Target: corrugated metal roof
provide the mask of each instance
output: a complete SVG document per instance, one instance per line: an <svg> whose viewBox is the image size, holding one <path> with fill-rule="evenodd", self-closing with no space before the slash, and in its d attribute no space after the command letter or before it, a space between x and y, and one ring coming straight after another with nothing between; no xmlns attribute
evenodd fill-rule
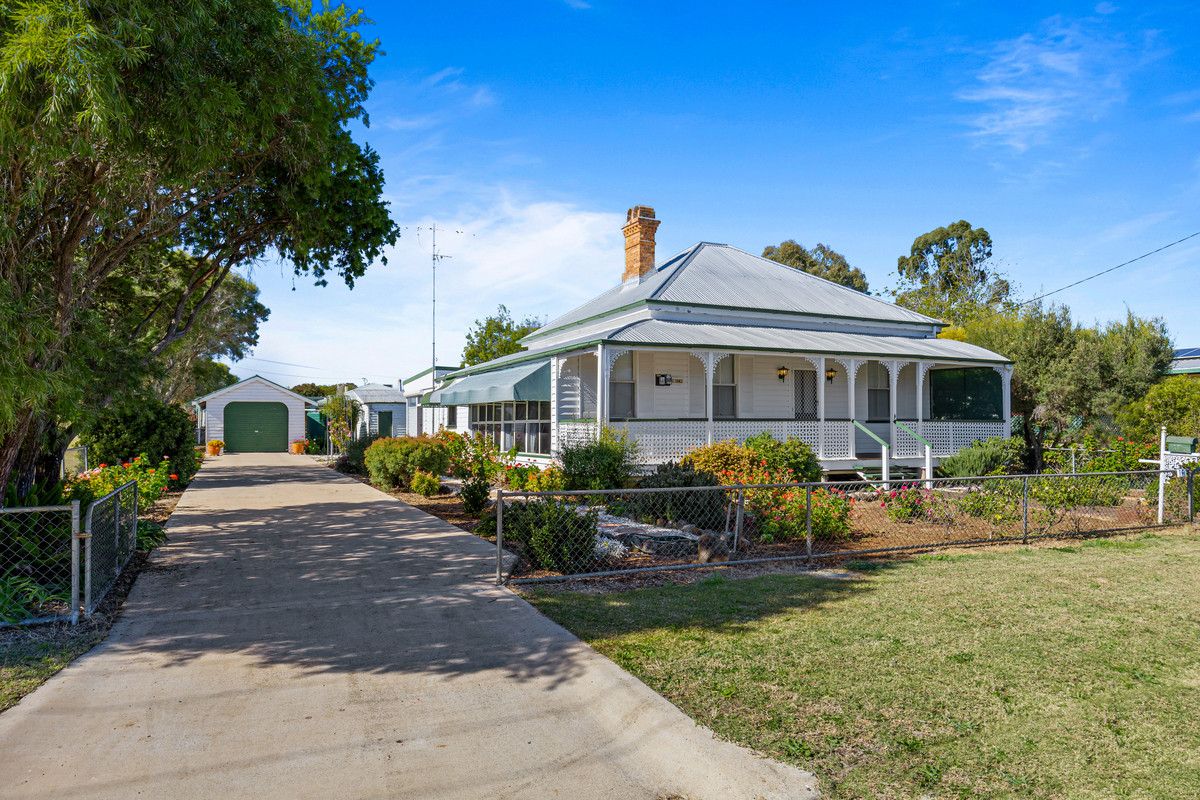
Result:
<svg viewBox="0 0 1200 800"><path fill-rule="evenodd" d="M345 393L363 403L405 403L405 396L403 390L386 385L373 383L360 386Z"/></svg>
<svg viewBox="0 0 1200 800"><path fill-rule="evenodd" d="M1006 358L981 347L949 339L901 337L754 326L722 325L655 320L649 320L631 324L610 336L609 341L635 344L657 344L725 349L758 349L834 355L863 355L874 357L985 361L991 363L1009 363Z"/></svg>
<svg viewBox="0 0 1200 800"><path fill-rule="evenodd" d="M936 326L940 321L883 300L727 245L701 242L669 259L642 283L623 284L547 324L533 335L570 326L592 318L601 317L628 306L650 301L712 306L734 310L766 311Z"/></svg>
<svg viewBox="0 0 1200 800"><path fill-rule="evenodd" d="M1191 348L1185 351L1176 350L1176 357L1169 366L1167 372L1178 374L1190 374L1200 372L1200 352L1196 352L1197 348ZM1181 352L1188 354L1181 357Z"/></svg>

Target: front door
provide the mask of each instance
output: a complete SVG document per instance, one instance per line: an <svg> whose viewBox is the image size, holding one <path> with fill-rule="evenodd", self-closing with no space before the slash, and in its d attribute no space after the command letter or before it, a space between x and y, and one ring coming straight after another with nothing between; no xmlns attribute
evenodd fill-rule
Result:
<svg viewBox="0 0 1200 800"><path fill-rule="evenodd" d="M393 437L393 411L380 411L378 414L378 421L377 430L380 435L386 437Z"/></svg>
<svg viewBox="0 0 1200 800"><path fill-rule="evenodd" d="M813 421L818 420L817 381L817 373L812 370L793 370L794 386L794 418L798 420Z"/></svg>

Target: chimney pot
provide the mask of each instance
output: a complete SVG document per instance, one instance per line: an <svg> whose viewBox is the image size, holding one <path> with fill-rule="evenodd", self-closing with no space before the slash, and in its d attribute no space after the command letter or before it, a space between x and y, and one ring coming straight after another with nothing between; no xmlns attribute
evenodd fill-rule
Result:
<svg viewBox="0 0 1200 800"><path fill-rule="evenodd" d="M655 270L655 233L660 221L656 219L654 211L651 207L636 206L627 211L627 222L623 229L626 240L626 263L623 281L627 282L633 280L639 282Z"/></svg>

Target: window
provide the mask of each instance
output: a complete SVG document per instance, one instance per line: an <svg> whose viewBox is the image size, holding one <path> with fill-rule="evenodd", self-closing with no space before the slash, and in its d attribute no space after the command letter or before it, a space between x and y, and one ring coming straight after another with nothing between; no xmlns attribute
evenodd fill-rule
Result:
<svg viewBox="0 0 1200 800"><path fill-rule="evenodd" d="M890 381L887 369L880 363L876 361L867 362L868 421L890 421Z"/></svg>
<svg viewBox="0 0 1200 800"><path fill-rule="evenodd" d="M447 419L446 428L457 428L457 406L449 406L447 409Z"/></svg>
<svg viewBox="0 0 1200 800"><path fill-rule="evenodd" d="M634 393L635 382L633 357L633 353L626 353L615 360L610 376L609 409L609 418L614 419L630 419L635 416Z"/></svg>
<svg viewBox="0 0 1200 800"><path fill-rule="evenodd" d="M1003 385L1000 375L990 367L979 368L943 369L931 370L929 374L930 398L930 419L941 420L1001 420L1003 412Z"/></svg>
<svg viewBox="0 0 1200 800"><path fill-rule="evenodd" d="M717 419L731 419L736 418L736 388L734 364L734 356L730 355L723 358L717 363L713 379L713 416Z"/></svg>
<svg viewBox="0 0 1200 800"><path fill-rule="evenodd" d="M521 453L550 455L550 402L507 402L505 403L475 404L469 407L469 426L472 433L481 432L492 439L500 449L508 450L514 447Z"/></svg>
<svg viewBox="0 0 1200 800"><path fill-rule="evenodd" d="M817 372L809 370L794 370L793 374L794 384L794 416L796 420L816 421L818 417L817 382Z"/></svg>

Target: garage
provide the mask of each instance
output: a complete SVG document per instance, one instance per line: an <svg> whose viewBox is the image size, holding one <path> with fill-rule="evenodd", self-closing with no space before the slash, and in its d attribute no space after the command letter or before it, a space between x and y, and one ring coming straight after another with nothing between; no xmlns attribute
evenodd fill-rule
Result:
<svg viewBox="0 0 1200 800"><path fill-rule="evenodd" d="M224 421L226 449L230 452L281 452L288 449L288 409L282 402L230 402L225 407Z"/></svg>
<svg viewBox="0 0 1200 800"><path fill-rule="evenodd" d="M292 441L304 438L306 433L307 411L315 406L315 402L259 376L252 377L192 401L197 420L197 442L202 444L212 440L223 440L226 452L288 452Z"/></svg>

